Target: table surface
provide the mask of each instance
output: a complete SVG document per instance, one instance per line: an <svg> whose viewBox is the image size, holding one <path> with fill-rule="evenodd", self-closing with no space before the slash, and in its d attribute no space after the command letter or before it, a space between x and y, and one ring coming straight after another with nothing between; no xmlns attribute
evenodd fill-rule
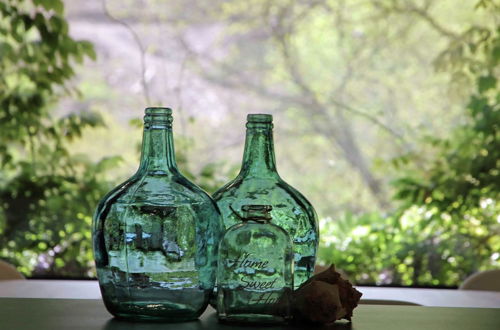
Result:
<svg viewBox="0 0 500 330"><path fill-rule="evenodd" d="M213 309L208 308L198 321L179 323L136 323L121 321L112 318L107 312L101 300L91 299L49 299L27 298L0 298L0 328L12 330L61 330L70 329L101 330L122 330L129 329L154 330L158 329L193 330L200 330L261 329L263 327L223 325L218 323ZM344 322L316 328L320 329L387 330L463 330L479 329L484 330L500 330L500 310L488 308L458 308L384 305L361 305L355 311L352 323ZM299 327L287 327L291 329L313 328L310 325ZM284 325L279 327L265 327L270 330L279 329L285 329Z"/></svg>
<svg viewBox="0 0 500 330"><path fill-rule="evenodd" d="M396 288L372 287L357 287L363 294L362 299L362 303L373 303L374 299L381 303L385 303L406 302L426 306L449 307L467 307L500 308L500 292L462 290L432 289ZM97 281L50 280L14 280L10 281L0 281L0 297L23 298L47 298L70 299L100 299L101 295Z"/></svg>

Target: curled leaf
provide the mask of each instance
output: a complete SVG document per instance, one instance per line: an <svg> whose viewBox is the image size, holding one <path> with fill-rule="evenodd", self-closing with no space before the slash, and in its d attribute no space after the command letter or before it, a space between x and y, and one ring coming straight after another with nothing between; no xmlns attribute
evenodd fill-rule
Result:
<svg viewBox="0 0 500 330"><path fill-rule="evenodd" d="M340 300L338 286L319 281L313 281L300 288L295 296L294 305L295 315L298 320L308 321L318 323L331 323L345 315L345 310L343 308Z"/></svg>
<svg viewBox="0 0 500 330"><path fill-rule="evenodd" d="M305 321L317 323L330 323L343 318L350 321L353 314L353 310L357 305L362 295L362 293L355 289L349 281L342 278L340 274L335 269L333 264L328 269L312 277L301 285L294 293L292 303L294 318L301 321Z"/></svg>

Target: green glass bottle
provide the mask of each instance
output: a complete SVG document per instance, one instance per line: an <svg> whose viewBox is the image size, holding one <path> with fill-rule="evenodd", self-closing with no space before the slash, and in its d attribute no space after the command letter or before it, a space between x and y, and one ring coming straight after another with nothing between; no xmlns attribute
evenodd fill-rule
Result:
<svg viewBox="0 0 500 330"><path fill-rule="evenodd" d="M172 130L172 119L171 110L167 108L147 108L145 112L142 151L139 169L132 177L108 193L98 205L93 222L93 248L99 282L103 299L108 311L117 317L138 320L167 321L180 321L196 319L206 308L210 294L215 284L218 243L223 232L223 225L216 204L204 191L189 181L178 171L175 159Z"/></svg>
<svg viewBox="0 0 500 330"><path fill-rule="evenodd" d="M294 285L296 289L313 274L319 238L318 223L316 214L312 206L303 195L284 181L279 175L276 168L273 139L273 129L272 116L268 114L248 114L246 128L247 126L246 139L242 167L238 176L212 195L218 205L222 215L225 227L229 228L240 221L231 209L239 210L243 205L252 204L272 205L272 222L288 232L293 241L294 257Z"/></svg>
<svg viewBox="0 0 500 330"><path fill-rule="evenodd" d="M285 230L271 223L271 205L244 205L242 209L243 213L242 222L231 227L227 230L220 242L219 249L217 279L218 286L217 301L217 313L220 321L225 322L266 323L270 324L283 323L290 319L290 298L293 291L293 252L291 238Z"/></svg>

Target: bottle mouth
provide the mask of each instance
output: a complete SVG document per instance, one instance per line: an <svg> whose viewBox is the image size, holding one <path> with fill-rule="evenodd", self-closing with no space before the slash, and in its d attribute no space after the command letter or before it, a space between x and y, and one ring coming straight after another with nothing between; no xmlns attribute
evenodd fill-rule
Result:
<svg viewBox="0 0 500 330"><path fill-rule="evenodd" d="M167 128L171 128L173 119L172 115L172 111L170 108L162 107L149 107L145 109L144 124L146 129L150 129L159 128L157 129Z"/></svg>
<svg viewBox="0 0 500 330"><path fill-rule="evenodd" d="M273 121L273 116L270 114L248 114L247 117L247 122L250 123L272 123Z"/></svg>
<svg viewBox="0 0 500 330"><path fill-rule="evenodd" d="M172 111L170 108L164 107L149 107L145 109L145 114L148 115L172 115Z"/></svg>

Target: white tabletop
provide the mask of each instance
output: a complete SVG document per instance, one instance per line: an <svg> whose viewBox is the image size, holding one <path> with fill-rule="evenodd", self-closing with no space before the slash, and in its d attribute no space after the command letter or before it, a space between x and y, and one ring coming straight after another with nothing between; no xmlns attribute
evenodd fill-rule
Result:
<svg viewBox="0 0 500 330"><path fill-rule="evenodd" d="M463 290L437 289L400 288L366 287L362 286L356 288L363 293L362 302L368 303L374 300L391 302L392 301L402 301L427 306L454 307L467 307L500 308L500 292ZM97 281L55 280L10 280L8 281L0 281L0 297L27 298L94 299L100 299L101 295Z"/></svg>

